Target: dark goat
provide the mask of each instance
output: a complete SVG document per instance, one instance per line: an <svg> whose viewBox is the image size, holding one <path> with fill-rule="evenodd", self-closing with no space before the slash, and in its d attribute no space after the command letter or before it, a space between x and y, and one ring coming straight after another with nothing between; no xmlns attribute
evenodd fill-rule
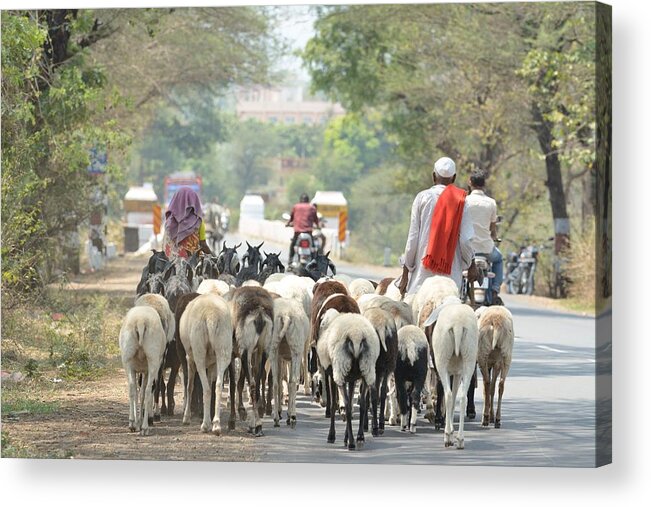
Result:
<svg viewBox="0 0 651 507"><path fill-rule="evenodd" d="M340 292L343 287L344 292L345 288L340 282L332 281L327 281L320 284L316 290L313 298L311 332L313 339L311 352L316 359L316 348L319 338L321 323L326 312L330 309L334 309L340 313L349 313L360 314L360 310L356 301L345 292L344 293ZM329 384L326 382L326 417L330 416L330 396L338 398L337 391L331 393ZM311 373L316 371L315 361L311 361L310 367L315 369ZM317 301L318 309L315 314L315 308L314 301ZM323 295L331 291L336 291L331 293L323 299ZM322 288L325 284L326 288Z"/></svg>
<svg viewBox="0 0 651 507"><path fill-rule="evenodd" d="M162 286L158 285L161 280L161 274L154 275L155 286L160 287L160 294L164 296L169 304L171 311L175 314L178 301L183 295L191 292L193 270L190 264L182 258L178 258L173 263L169 263L162 277ZM174 397L175 384L181 362L174 342L167 344L164 361L160 369L154 392L155 403L158 403L159 397L162 397L161 414L173 415L175 406ZM165 384L164 371L170 367L170 373L167 385ZM166 393L168 401L165 405Z"/></svg>
<svg viewBox="0 0 651 507"><path fill-rule="evenodd" d="M270 275L276 273L285 273L285 267L279 259L280 253L275 254L273 253L268 253L264 252L266 257L262 264L262 269L257 278L257 280L262 286Z"/></svg>
<svg viewBox="0 0 651 507"><path fill-rule="evenodd" d="M425 335L421 329L413 325L408 325L398 329L398 355L394 374L398 406L401 417L401 430L416 433L417 412L420 405L421 395L426 379L428 367L428 350L429 346Z"/></svg>
<svg viewBox="0 0 651 507"><path fill-rule="evenodd" d="M195 269L195 275L200 283L203 279L217 279L220 273L217 267L217 262L218 258L215 256L205 255L201 257Z"/></svg>
<svg viewBox="0 0 651 507"><path fill-rule="evenodd" d="M264 367L266 360L266 347L272 335L274 315L272 298L266 290L260 287L238 287L229 293L229 298L232 308L235 348L241 359L243 373L237 383L238 401L238 410L242 419L246 419L246 411L243 406L242 397L245 377L249 387L250 397L253 403L251 419L249 426L251 432L257 436L262 436L262 425L259 417L264 408L259 402L259 389L261 377L264 373ZM230 384L231 418L229 422L229 428L234 427L235 415L235 381L234 370L232 364L229 370Z"/></svg>
<svg viewBox="0 0 651 507"><path fill-rule="evenodd" d="M168 262L168 258L163 251L152 250L152 255L149 259L147 264L143 269L141 279L136 290L138 296L151 292L148 288L147 283L150 275L163 272Z"/></svg>
<svg viewBox="0 0 651 507"><path fill-rule="evenodd" d="M306 275L302 273L298 273L300 276L308 276L317 281L321 278L326 276L329 268L333 276L336 275L336 268L332 261L329 258L329 252L324 255L319 254L306 265L305 268Z"/></svg>
<svg viewBox="0 0 651 507"><path fill-rule="evenodd" d="M264 240L260 245L256 246L250 245L246 240L247 248L247 252L243 255L242 260L243 266L252 266L256 267L259 272L262 268L263 261L260 249L264 243Z"/></svg>
<svg viewBox="0 0 651 507"><path fill-rule="evenodd" d="M226 242L224 242L222 249L217 258L217 268L220 274L228 274L235 277L240 270L240 262L237 250L241 245L241 243L232 248L228 248Z"/></svg>
<svg viewBox="0 0 651 507"><path fill-rule="evenodd" d="M370 390L372 409L372 435L377 436L384 433L385 423L385 409L387 394L388 378L395 370L398 351L398 340L396 324L390 313L379 308L370 308L363 314L369 321L377 333L380 343L380 352L375 366L376 374L376 381L374 386L370 386ZM364 414L365 419L364 424L366 430L368 426L368 414ZM378 421L378 400L380 409L379 424Z"/></svg>

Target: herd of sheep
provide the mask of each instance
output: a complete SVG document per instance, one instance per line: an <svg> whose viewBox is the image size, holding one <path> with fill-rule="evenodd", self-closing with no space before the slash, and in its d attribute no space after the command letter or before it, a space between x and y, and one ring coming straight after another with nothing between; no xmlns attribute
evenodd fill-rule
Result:
<svg viewBox="0 0 651 507"><path fill-rule="evenodd" d="M193 410L202 414L201 430L220 435L222 390L227 384L230 401L229 429L234 429L237 416L248 421L249 432L262 436L262 418L271 414L275 427L280 425L285 383L287 391L287 426L296 427L296 392L302 382L304 393L323 406L330 423L326 442L335 443L335 421L337 414L345 420L344 445L351 449L362 449L369 426L374 437L383 434L386 422L400 425L402 431L416 432L417 414L424 398L426 407L425 417L444 430L444 445L464 449L464 415L474 416L473 396L477 365L483 376L484 408L481 425L500 427L504 382L510 367L514 339L512 314L503 306L473 308L459 300L457 285L447 277L432 276L414 294L403 298L388 278L378 283L363 279L352 279L344 275L325 276L328 268L336 269L326 257L321 273L314 265L308 277L285 272L277 254L262 255L259 248L249 245L244 258L224 247L218 256L170 261L156 251L144 270L136 301L124 319L119 338L121 354L129 385L129 429L148 435L154 420L174 412L174 385L179 368L183 368L184 395L183 424L190 424ZM457 396L460 400L460 415L456 439L453 430L453 417ZM353 401L359 404L359 428L353 436ZM499 377L497 408L492 407ZM248 385L248 404L244 404L244 387ZM167 367L171 370L167 383L163 375Z"/></svg>

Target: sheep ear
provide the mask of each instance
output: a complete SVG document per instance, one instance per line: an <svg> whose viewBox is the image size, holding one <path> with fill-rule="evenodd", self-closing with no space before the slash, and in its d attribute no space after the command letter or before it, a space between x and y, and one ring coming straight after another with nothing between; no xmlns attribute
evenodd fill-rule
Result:
<svg viewBox="0 0 651 507"><path fill-rule="evenodd" d="M333 274L333 276L336 275L336 268L334 264L333 264L330 260L328 264Z"/></svg>

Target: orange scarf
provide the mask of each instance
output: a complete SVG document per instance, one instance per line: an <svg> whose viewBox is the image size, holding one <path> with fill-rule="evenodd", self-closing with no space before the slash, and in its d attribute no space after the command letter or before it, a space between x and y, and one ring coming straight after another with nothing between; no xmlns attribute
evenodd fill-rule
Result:
<svg viewBox="0 0 651 507"><path fill-rule="evenodd" d="M424 267L432 272L450 275L452 268L452 264L456 247L459 239L459 234L466 194L464 190L449 184L439 197L433 213L427 250L422 262Z"/></svg>

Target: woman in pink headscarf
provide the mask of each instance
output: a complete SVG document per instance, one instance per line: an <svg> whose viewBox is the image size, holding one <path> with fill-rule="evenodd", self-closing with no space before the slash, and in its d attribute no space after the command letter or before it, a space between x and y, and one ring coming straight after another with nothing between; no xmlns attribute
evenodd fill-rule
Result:
<svg viewBox="0 0 651 507"><path fill-rule="evenodd" d="M165 254L170 258L179 256L186 258L200 250L208 254L212 253L206 242L205 224L202 218L203 214L201 203L199 198L195 191L188 187L181 187L176 191L171 200L165 215L165 232L163 242Z"/></svg>

